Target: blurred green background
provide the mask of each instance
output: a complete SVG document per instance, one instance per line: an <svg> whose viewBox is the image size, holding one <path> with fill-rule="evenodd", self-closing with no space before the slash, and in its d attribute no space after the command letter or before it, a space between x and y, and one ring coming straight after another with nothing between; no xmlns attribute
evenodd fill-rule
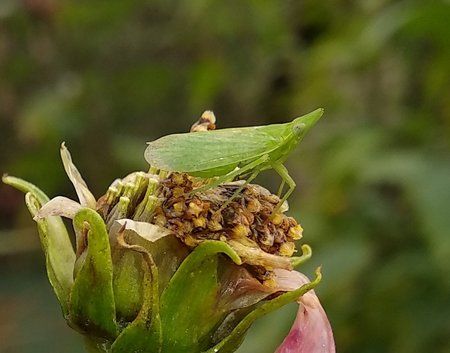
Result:
<svg viewBox="0 0 450 353"><path fill-rule="evenodd" d="M30 180L52 195L76 197L59 161L59 143L66 141L82 174L98 197L114 178L148 167L143 158L145 142L170 133L186 131L205 109L215 110L219 128L284 122L321 106L326 110L324 118L291 156L287 164L298 186L290 201L292 214L300 220L305 229L305 241L313 245L314 257L303 270L310 275L314 267L323 263L324 279L318 290L333 326L339 352L450 353L450 5L448 1L340 1L246 1L28 0L0 0L0 170ZM22 194L1 184L0 197L0 353L81 352L80 338L65 326L47 279L35 227L27 212ZM282 340L295 316L295 304L258 322L252 329L239 353L271 353ZM279 179L267 172L258 181L274 190Z"/></svg>

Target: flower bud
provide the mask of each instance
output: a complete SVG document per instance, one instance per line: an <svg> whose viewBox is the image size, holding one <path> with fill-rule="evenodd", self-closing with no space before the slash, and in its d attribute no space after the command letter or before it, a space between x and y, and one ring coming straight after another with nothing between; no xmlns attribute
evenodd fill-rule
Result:
<svg viewBox="0 0 450 353"><path fill-rule="evenodd" d="M64 167L79 197L79 203L63 197L57 197L51 200L36 186L17 178L4 176L3 181L25 192L26 204L37 224L46 262L49 280L61 305L63 314L69 326L84 335L90 352L194 353L233 352L239 347L247 330L256 319L288 303L299 299L317 285L321 279L320 270L312 282L305 280L299 281L293 268L307 260L312 255L309 246L303 244L301 256L292 257L296 250L294 240L301 239L302 229L295 220L284 215L285 208L272 215L280 198L257 185L244 185L240 194L230 203L227 198L243 183L230 182L200 193L193 192L194 187L205 182L181 173L168 173L151 169L149 173L136 172L113 182L104 195L96 201L75 166L67 149L63 143L61 150ZM311 310L313 320L310 331L319 336L315 322L328 329L323 352L333 352L331 331L323 311ZM60 215L72 219L77 244L74 250ZM277 352L298 352L290 349L293 340L289 338ZM202 124L212 124L212 116L208 113ZM296 323L304 317L300 313ZM310 310L307 302L302 304Z"/></svg>

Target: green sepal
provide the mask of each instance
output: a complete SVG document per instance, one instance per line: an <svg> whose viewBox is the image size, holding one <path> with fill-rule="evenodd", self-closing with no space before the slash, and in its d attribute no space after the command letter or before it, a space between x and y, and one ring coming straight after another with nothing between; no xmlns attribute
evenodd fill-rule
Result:
<svg viewBox="0 0 450 353"><path fill-rule="evenodd" d="M157 353L161 352L162 338L161 320L159 310L158 269L150 253L143 247L136 245L127 245L127 249L135 251L141 254L144 260L142 263L144 275L142 288L143 292L142 306L135 320L126 327L121 333L112 346L111 353L127 353L131 352L148 353Z"/></svg>
<svg viewBox="0 0 450 353"><path fill-rule="evenodd" d="M119 249L116 247L112 246L112 256L114 272L113 273L113 291L117 317L121 319L120 325L124 322L130 322L135 319L142 305L142 291L144 273L141 268L142 257L138 253L124 249Z"/></svg>
<svg viewBox="0 0 450 353"><path fill-rule="evenodd" d="M170 281L161 298L161 313L163 337L163 353L175 352L180 353L185 352L193 353L201 351L211 345L211 333L225 313L217 307L218 296L220 287L217 270L218 254L222 253L226 255L237 264L241 264L241 260L232 248L224 242L216 241L204 241L184 260Z"/></svg>
<svg viewBox="0 0 450 353"><path fill-rule="evenodd" d="M290 260L293 268L297 267L310 259L312 255L312 250L310 246L306 244L301 245L302 255L298 257L291 257Z"/></svg>
<svg viewBox="0 0 450 353"><path fill-rule="evenodd" d="M116 323L116 315L112 282L113 278L113 271L109 239L105 224L103 220L97 212L88 208L82 208L75 216L73 221L74 227L78 237L85 237L86 248L83 255L83 262L76 274L70 300L70 322L82 331L99 338L112 339L116 338L118 334L118 329Z"/></svg>
<svg viewBox="0 0 450 353"><path fill-rule="evenodd" d="M51 285L60 303L64 317L67 317L69 310L69 303L70 291L73 285L73 272L75 260L75 254L68 234L61 217L55 216L51 216L37 221L38 230L41 244L45 255L47 274ZM35 217L38 211L49 199L46 194L34 185L19 178L8 176L3 176L2 180L6 184L10 185L26 193L25 200L27 206L32 216Z"/></svg>
<svg viewBox="0 0 450 353"><path fill-rule="evenodd" d="M271 312L276 310L285 305L298 299L311 289L315 288L322 278L319 267L316 271L316 277L313 282L308 283L293 291L287 292L271 300L263 302L257 306L257 308L247 314L231 332L230 334L215 346L203 352L204 353L228 353L235 352L241 344L247 331L255 320Z"/></svg>

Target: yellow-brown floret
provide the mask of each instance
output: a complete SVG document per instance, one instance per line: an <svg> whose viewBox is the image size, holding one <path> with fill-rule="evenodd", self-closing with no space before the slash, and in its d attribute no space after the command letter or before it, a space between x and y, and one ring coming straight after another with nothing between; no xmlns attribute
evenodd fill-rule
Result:
<svg viewBox="0 0 450 353"><path fill-rule="evenodd" d="M155 219L164 220L161 225L170 229L185 243L194 244L195 240L216 239L227 239L242 240L246 238L257 244L259 248L268 253L283 256L291 256L296 252L294 241L301 238L302 229L295 219L282 213L272 214L280 198L259 186L251 184L247 185L239 195L222 210L221 207L241 184L241 182L226 183L201 193L192 193L195 181L186 174L178 173L173 173L161 183L161 189L159 197L162 201L155 211Z"/></svg>

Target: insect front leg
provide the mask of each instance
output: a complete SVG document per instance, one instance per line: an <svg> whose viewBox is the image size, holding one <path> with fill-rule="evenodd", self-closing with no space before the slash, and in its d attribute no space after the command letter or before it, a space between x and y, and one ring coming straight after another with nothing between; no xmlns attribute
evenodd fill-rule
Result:
<svg viewBox="0 0 450 353"><path fill-rule="evenodd" d="M189 193L191 194L199 192L202 192L215 187L225 182L233 180L240 175L252 170L257 167L269 161L269 155L264 155L259 158L251 162L244 166L224 175L220 176L216 180L201 187L193 190Z"/></svg>
<svg viewBox="0 0 450 353"><path fill-rule="evenodd" d="M282 205L292 193L294 190L296 186L296 184L289 174L288 170L287 169L283 164L279 163L274 163L272 166L275 171L279 174L283 181L287 184L289 188L277 205L273 212L274 215L279 210Z"/></svg>

